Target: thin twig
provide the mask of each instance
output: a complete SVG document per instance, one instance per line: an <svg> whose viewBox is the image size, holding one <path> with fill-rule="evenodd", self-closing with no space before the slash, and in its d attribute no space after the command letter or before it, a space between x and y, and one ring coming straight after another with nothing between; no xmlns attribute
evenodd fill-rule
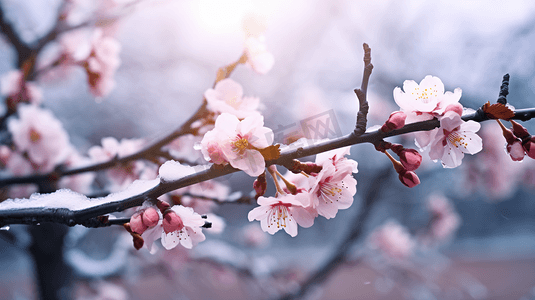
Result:
<svg viewBox="0 0 535 300"><path fill-rule="evenodd" d="M354 91L359 101L359 111L357 114L357 119L356 126L354 132L355 135L358 136L362 134L366 131L367 123L367 117L369 106L367 100L367 89L370 77L373 69L373 65L371 63L371 48L365 43L363 44L364 52L364 68L362 81L360 89L355 89Z"/></svg>

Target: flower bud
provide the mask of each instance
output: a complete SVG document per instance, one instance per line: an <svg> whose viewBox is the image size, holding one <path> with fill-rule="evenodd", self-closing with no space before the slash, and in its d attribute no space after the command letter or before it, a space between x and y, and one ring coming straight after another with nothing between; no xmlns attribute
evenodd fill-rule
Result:
<svg viewBox="0 0 535 300"><path fill-rule="evenodd" d="M420 165L422 161L422 157L417 150L413 149L403 149L399 154L400 160L403 165L406 169L408 171L413 171L419 168Z"/></svg>
<svg viewBox="0 0 535 300"><path fill-rule="evenodd" d="M258 197L263 196L266 191L267 187L267 184L265 172L264 172L254 181L253 186L256 193L255 198L256 199L258 199Z"/></svg>
<svg viewBox="0 0 535 300"><path fill-rule="evenodd" d="M183 222L181 219L174 211L170 210L164 216L163 222L162 225L165 233L168 233L181 230L184 227Z"/></svg>
<svg viewBox="0 0 535 300"><path fill-rule="evenodd" d="M149 207L144 211L142 215L143 219L143 224L149 227L153 227L157 225L160 218L156 209L152 207Z"/></svg>
<svg viewBox="0 0 535 300"><path fill-rule="evenodd" d="M414 187L419 184L420 184L420 181L418 177L415 172L409 171L403 171L399 173L399 178L402 183L406 186L410 188Z"/></svg>
<svg viewBox="0 0 535 300"><path fill-rule="evenodd" d="M131 217L130 222L130 227L132 231L139 234L143 234L143 233L148 227L143 222L141 213L136 213Z"/></svg>
<svg viewBox="0 0 535 300"><path fill-rule="evenodd" d="M170 205L166 202L158 200L156 204L156 205L158 208L162 213L163 214L169 207L170 209Z"/></svg>
<svg viewBox="0 0 535 300"><path fill-rule="evenodd" d="M462 116L463 110L463 106L459 103L454 103L456 104L451 104L447 106L444 112L445 113L449 111L453 111L457 113L460 116Z"/></svg>
<svg viewBox="0 0 535 300"><path fill-rule="evenodd" d="M530 135L526 128L521 125L513 120L510 121L513 127L513 132L515 136L521 139L524 139L530 137Z"/></svg>
<svg viewBox="0 0 535 300"><path fill-rule="evenodd" d="M391 114L388 119L381 128L381 131L385 132L385 133L393 130L402 128L405 124L405 121L407 116L404 112L400 111L396 111Z"/></svg>
<svg viewBox="0 0 535 300"><path fill-rule="evenodd" d="M525 154L524 149L520 140L516 140L511 144L507 144L506 148L513 161L522 161L524 157Z"/></svg>
<svg viewBox="0 0 535 300"><path fill-rule="evenodd" d="M533 137L532 137L528 140L524 141L523 146L523 150L524 148L525 152L530 158L535 159L535 138Z"/></svg>

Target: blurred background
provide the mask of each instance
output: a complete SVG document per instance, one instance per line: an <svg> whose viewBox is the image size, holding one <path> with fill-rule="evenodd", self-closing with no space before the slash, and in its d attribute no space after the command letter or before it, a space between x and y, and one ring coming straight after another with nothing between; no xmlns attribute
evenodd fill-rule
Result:
<svg viewBox="0 0 535 300"><path fill-rule="evenodd" d="M474 109L497 98L503 74L511 74L509 104L517 108L535 107L535 2L531 1L230 1L138 0L122 12L114 27L114 35L121 45L121 64L115 74L116 85L109 95L96 99L88 90L84 69L74 67L56 76L39 76L37 83L43 91L43 104L63 123L72 143L82 154L105 137L158 139L175 129L200 106L204 92L212 86L218 68L238 60L244 49L243 19L252 16L265 26L266 46L276 59L272 71L262 76L243 65L230 76L244 87L244 95L260 97L267 128L298 128L301 121L323 114L328 114L336 135L352 132L359 105L352 89L360 86L363 67L363 42L371 45L373 70L368 91L370 110L368 126L381 125L392 111L398 110L391 92L406 80L420 81L427 75L439 76L449 92L460 86L463 106ZM63 254L72 271L73 288L76 299L276 299L292 293L308 299L535 299L535 163L527 157L523 162L513 162L504 150L504 140L496 123L484 122L480 134L484 144L482 153L465 157L460 168L446 169L426 157L417 173L423 183L411 190L399 183L388 159L366 144L351 147L351 157L359 163L357 192L353 206L330 220L318 217L313 228L300 228L296 238L280 232L272 236L261 232L259 224L246 221L252 205L227 204L212 208L227 224L220 235L208 235L206 240L190 251L180 247L150 255L146 249L136 251L122 228L87 229L79 226L67 230ZM29 226L11 226L12 239L0 239L0 299L37 299L36 274L28 248L32 244ZM4 15L25 42L32 43L52 30L61 0L0 0ZM0 38L0 75L17 68L15 48ZM251 192L253 179L245 174L236 174L220 179L235 191ZM323 266L330 270L316 284L302 285ZM415 148L411 134L390 140ZM57 45L49 44L38 59L44 61ZM523 125L533 132L533 121Z"/></svg>

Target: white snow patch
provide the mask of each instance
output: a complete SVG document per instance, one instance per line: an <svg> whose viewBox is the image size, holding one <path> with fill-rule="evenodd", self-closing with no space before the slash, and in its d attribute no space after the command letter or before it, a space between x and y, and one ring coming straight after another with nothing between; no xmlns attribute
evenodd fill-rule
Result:
<svg viewBox="0 0 535 300"><path fill-rule="evenodd" d="M120 201L142 193L151 189L158 185L160 183L160 179L159 178L152 180L137 180L135 181L123 191L111 194L105 197L95 198L89 198L82 194L66 189L62 189L50 194L43 194L35 193L31 195L29 199L8 199L0 203L0 210L31 208L66 208L72 210L81 210L107 203Z"/></svg>
<svg viewBox="0 0 535 300"><path fill-rule="evenodd" d="M164 163L159 169L159 177L165 181L174 181L184 177L195 173L196 171L194 167L183 165L178 162L173 160L169 160Z"/></svg>

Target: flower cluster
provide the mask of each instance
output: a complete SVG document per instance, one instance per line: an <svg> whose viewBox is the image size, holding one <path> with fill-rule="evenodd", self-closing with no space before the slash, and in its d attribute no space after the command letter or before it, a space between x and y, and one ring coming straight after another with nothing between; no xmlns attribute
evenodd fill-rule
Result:
<svg viewBox="0 0 535 300"><path fill-rule="evenodd" d="M151 253L155 253L154 241L161 238L161 242L165 249L169 250L180 244L187 249L191 249L192 247L206 239L201 229L205 224L205 220L191 208L178 205L170 207L167 203L159 201L157 209L149 204L148 206L137 211L130 219L130 228L133 234L141 235L142 242L148 249Z"/></svg>
<svg viewBox="0 0 535 300"><path fill-rule="evenodd" d="M259 105L259 98L255 97L243 97L243 89L240 84L231 79L223 79L217 83L213 89L208 89L204 94L208 104L208 108L213 111L219 113L229 113L241 119L250 116L258 114L257 109Z"/></svg>
<svg viewBox="0 0 535 300"><path fill-rule="evenodd" d="M409 123L439 118L441 127L428 132L416 133L416 145L422 149L430 148L429 155L431 159L436 160L440 159L444 168L454 168L460 165L465 153L472 154L478 153L482 148L482 139L475 134L480 128L479 123L472 121L464 122L461 117L463 110L462 105L458 103L462 93L460 88L456 88L453 93L448 91L444 93L444 85L438 77L428 75L418 84L411 80L404 81L404 93L398 86L394 90L394 99L406 116L406 122Z"/></svg>
<svg viewBox="0 0 535 300"><path fill-rule="evenodd" d="M292 236L297 235L297 225L304 227L311 227L316 216L320 215L328 219L335 217L339 209L347 209L352 205L357 183L352 174L357 172L357 162L345 157L349 152L349 147L330 151L317 155L315 165L320 171L307 173L301 170L302 173L294 175L290 174L282 176L275 170L271 173L275 177L280 176L286 184L286 190L278 189L277 197L258 197L259 206L250 211L248 216L249 221L260 220L263 231L273 234L282 228Z"/></svg>
<svg viewBox="0 0 535 300"><path fill-rule="evenodd" d="M526 128L521 125L513 120L511 120L512 126L512 130L505 128L499 120L498 122L502 129L503 135L505 138L507 143L506 148L507 153L508 153L513 161L522 161L525 155L527 155L531 158L535 159L535 138L530 135Z"/></svg>

